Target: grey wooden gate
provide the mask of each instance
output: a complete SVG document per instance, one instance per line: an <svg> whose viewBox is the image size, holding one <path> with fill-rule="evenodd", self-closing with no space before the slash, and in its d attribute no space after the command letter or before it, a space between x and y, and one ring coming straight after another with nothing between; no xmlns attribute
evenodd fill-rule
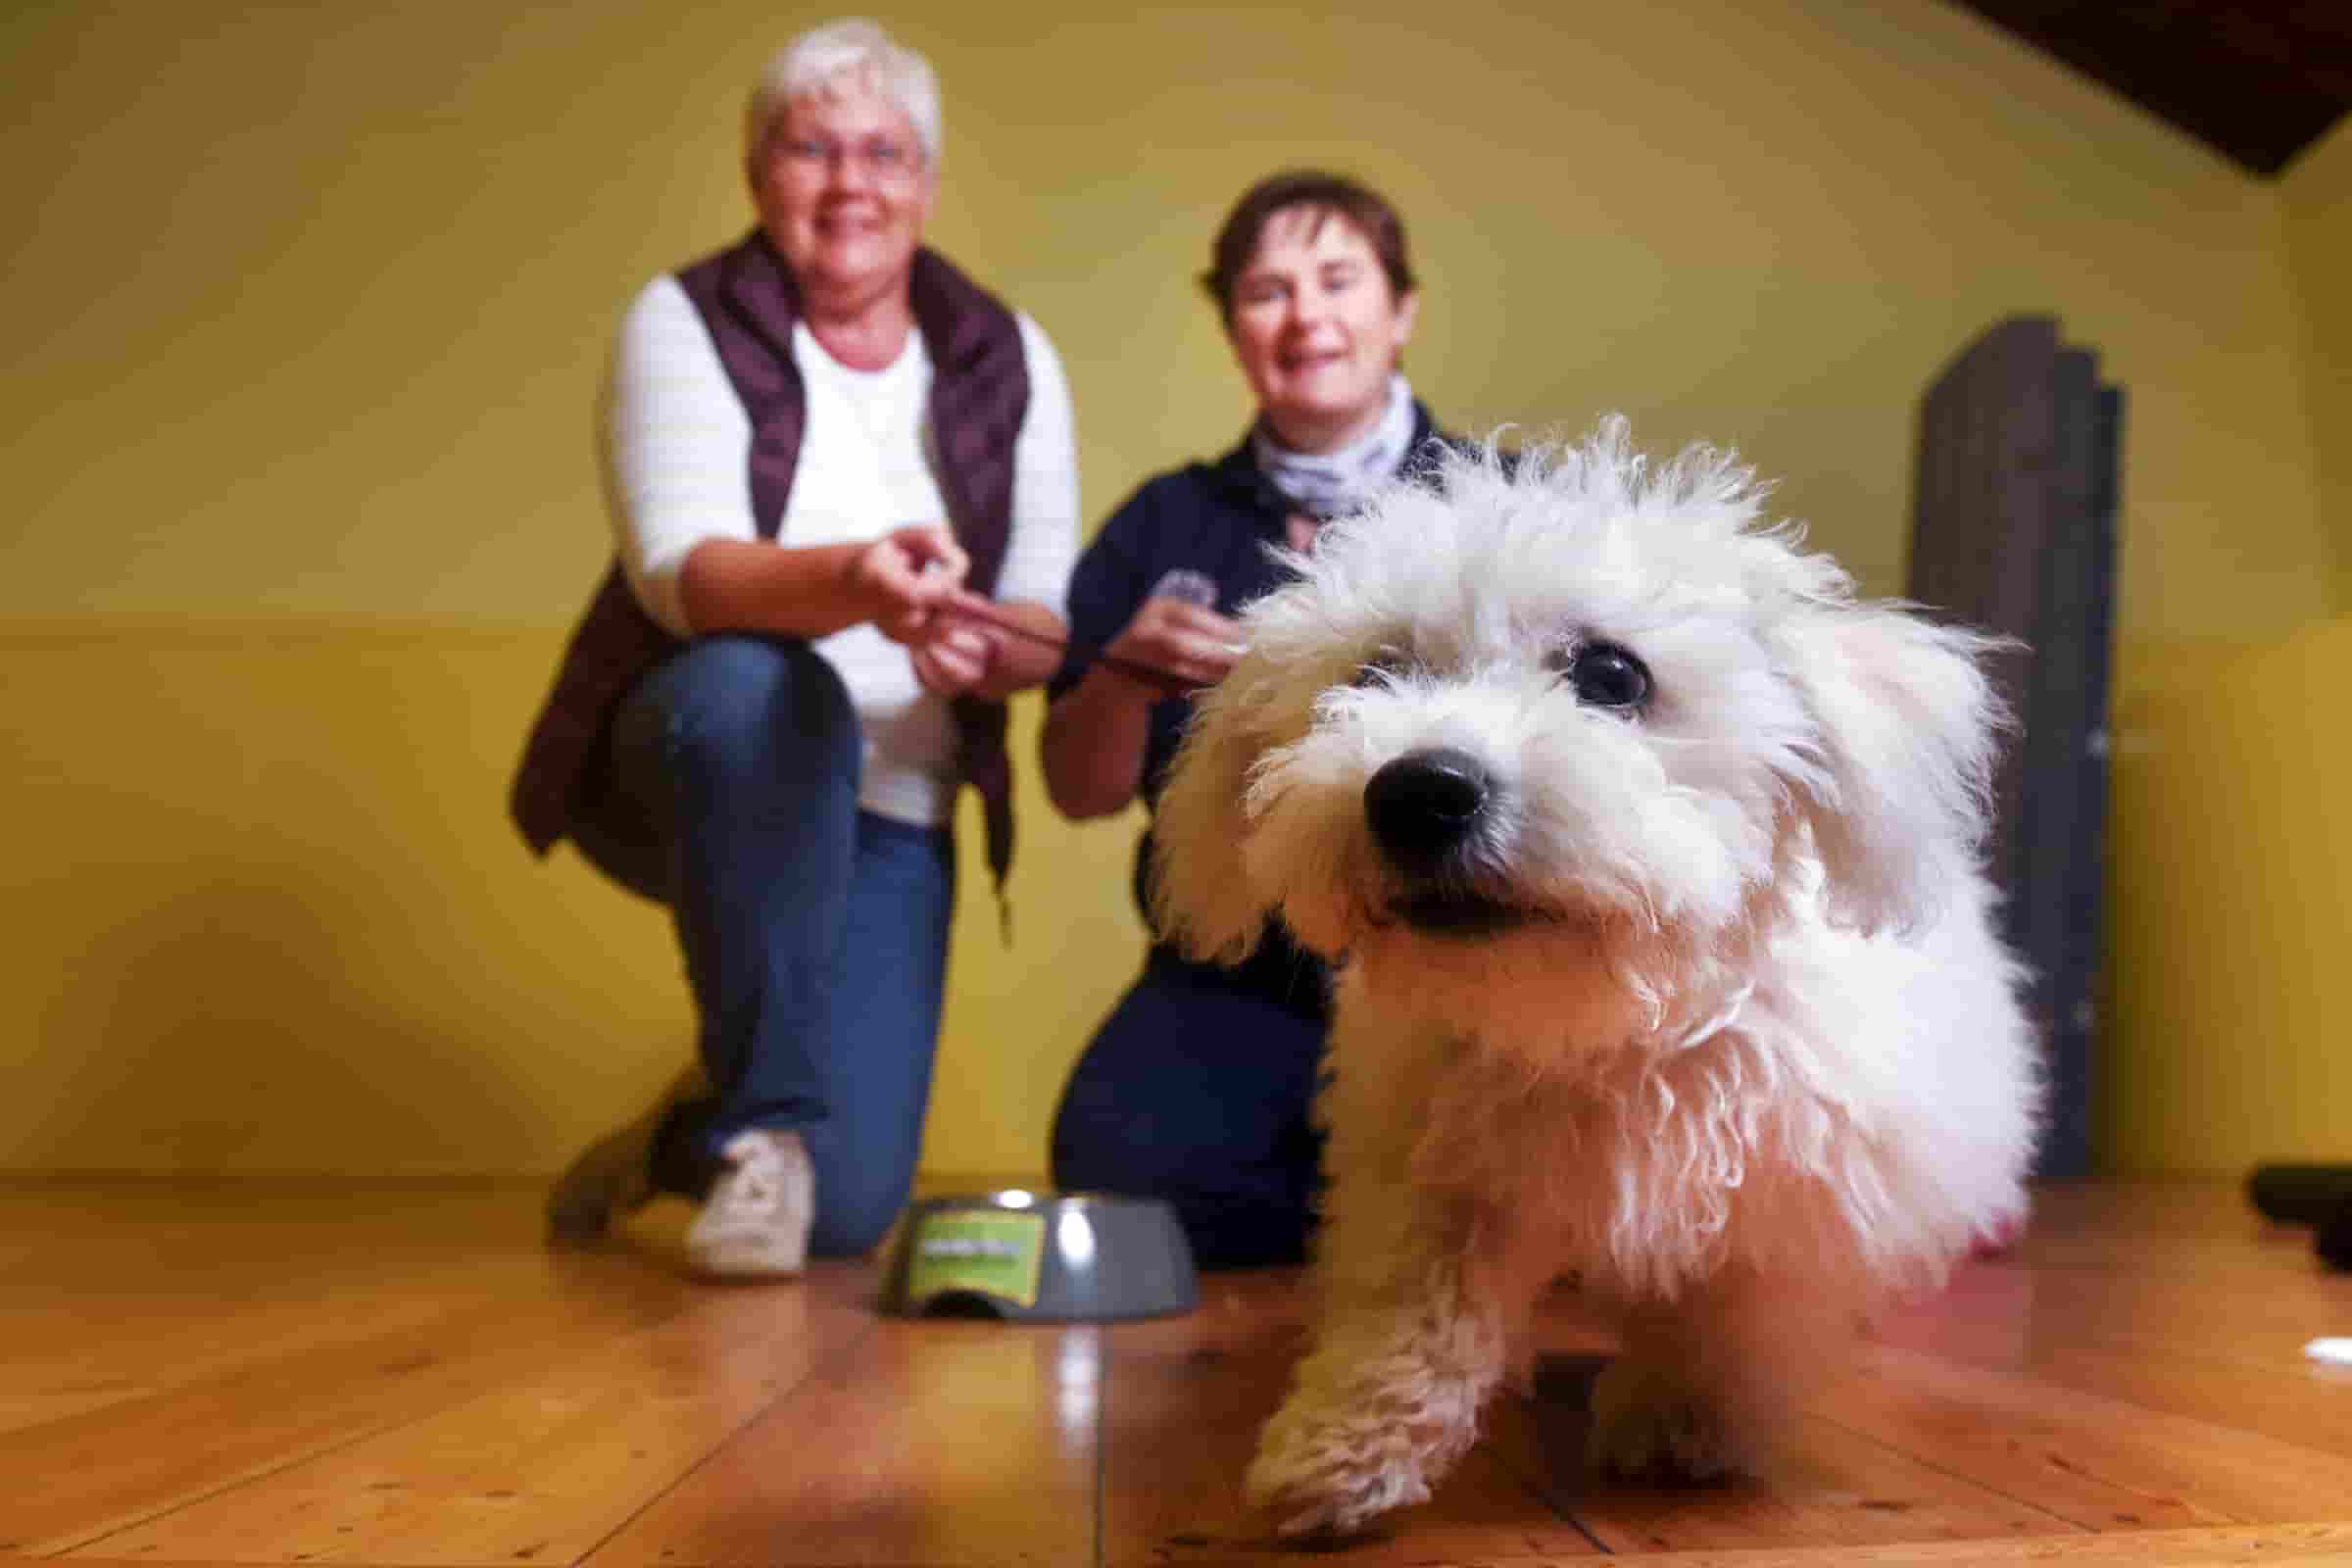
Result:
<svg viewBox="0 0 2352 1568"><path fill-rule="evenodd" d="M2019 722L1995 779L1997 822L1989 850L1990 869L2004 891L2004 933L2034 971L2032 1007L2045 1045L2052 1092L2051 1121L2036 1169L2045 1178L2081 1177L2091 1171L2090 1100L2099 1035L2096 1013L2107 786L2107 728L2123 393L2100 378L2096 353L2063 343L2054 318L2028 317L2003 320L1967 347L1932 384L1921 405L1908 595L1952 617L2017 639L2022 648L1995 661L1995 680Z"/></svg>

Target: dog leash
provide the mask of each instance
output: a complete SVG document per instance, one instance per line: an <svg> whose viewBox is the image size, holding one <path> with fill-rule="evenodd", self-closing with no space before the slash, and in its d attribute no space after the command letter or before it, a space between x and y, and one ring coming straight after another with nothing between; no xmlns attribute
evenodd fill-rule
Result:
<svg viewBox="0 0 2352 1568"><path fill-rule="evenodd" d="M1003 614L985 601L965 599L947 602L937 608L1056 651L1067 652L1072 645L1070 640L1047 634ZM1183 696L1198 688L1196 683L1160 666L1116 656L1078 644L1093 660L1174 696Z"/></svg>

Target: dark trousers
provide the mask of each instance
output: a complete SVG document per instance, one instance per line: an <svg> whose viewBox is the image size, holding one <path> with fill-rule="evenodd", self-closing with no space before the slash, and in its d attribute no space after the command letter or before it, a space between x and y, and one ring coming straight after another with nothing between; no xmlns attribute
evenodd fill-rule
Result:
<svg viewBox="0 0 2352 1568"><path fill-rule="evenodd" d="M710 1094L676 1109L657 1141L655 1184L698 1199L707 1189L728 1140L751 1127L800 1131L814 1166L816 1213L809 1249L816 1255L856 1254L873 1247L910 1192L942 1008L956 868L951 832L900 823L858 809L862 735L839 674L804 642L726 635L694 641L639 680L618 709L612 733L611 793L574 837L600 869L670 907L698 1013L698 1044Z"/></svg>
<svg viewBox="0 0 2352 1568"><path fill-rule="evenodd" d="M1324 1046L1325 1022L1238 986L1227 972L1154 949L1143 973L1095 1035L1067 1083L1053 1128L1053 1174L1056 1188L1161 1198L1173 1205L1200 1266L1209 1268L1296 1262L1303 1257L1314 1221L1321 1139L1308 1120Z"/></svg>

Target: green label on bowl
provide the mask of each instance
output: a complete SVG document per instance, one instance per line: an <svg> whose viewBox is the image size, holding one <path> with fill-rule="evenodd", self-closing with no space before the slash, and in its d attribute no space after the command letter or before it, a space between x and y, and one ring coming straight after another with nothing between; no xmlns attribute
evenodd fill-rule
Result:
<svg viewBox="0 0 2352 1568"><path fill-rule="evenodd" d="M1027 1308L1035 1305L1041 1276L1046 1221L1040 1213L936 1212L920 1220L908 1263L906 1297L909 1302L920 1304L944 1293L961 1291L989 1296Z"/></svg>

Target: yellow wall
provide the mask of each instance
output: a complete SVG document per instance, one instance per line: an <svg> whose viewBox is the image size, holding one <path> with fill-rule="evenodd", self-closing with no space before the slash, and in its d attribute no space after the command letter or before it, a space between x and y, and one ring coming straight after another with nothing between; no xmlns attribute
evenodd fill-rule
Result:
<svg viewBox="0 0 2352 1568"><path fill-rule="evenodd" d="M2342 782L2352 774L2352 731L2341 722L2352 682L2352 615L2249 644L2177 643L2147 650L2146 665L2166 672L2128 696L2119 715L2110 854L2118 886L2111 921L2111 1033L2095 1136L2111 1167L2143 1172L2243 1171L2263 1159L2352 1160L2352 1042L2338 989L2352 938L2352 808Z"/></svg>
<svg viewBox="0 0 2352 1568"><path fill-rule="evenodd" d="M2241 638L2128 636L2121 651L2129 676L2117 696L2113 763L2107 1044L2096 1139L2110 1167L2138 1171L2240 1171L2263 1159L2352 1160L2352 1044L2334 989L2352 939L2352 740L2341 720L2352 682L2352 616L2301 624L2288 613ZM2325 535L2333 545L2339 606L2352 597L2352 122L2299 156L2278 182L2285 258L2306 326L2296 348ZM2232 510L2232 530L2259 530L2260 514L2251 506ZM2135 520L2125 550L2154 549Z"/></svg>
<svg viewBox="0 0 2352 1568"><path fill-rule="evenodd" d="M0 521L0 813L21 840L0 873L12 975L0 1011L0 1169L541 1171L657 1082L686 1048L684 1004L662 923L564 859L534 866L498 819L506 769L567 620L602 563L586 412L615 309L640 280L740 230L735 129L742 84L804 15L742 3L262 8L20 6L0 17L12 89L0 172L24 218L4 238L12 336L0 386L12 494ZM942 69L949 156L936 242L1037 316L1059 342L1076 394L1090 517L1153 469L1231 441L1246 408L1211 319L1190 287L1216 219L1244 182L1282 163L1332 161L1384 185L1411 217L1428 291L1411 373L1451 422L1578 426L1621 407L1649 444L1732 440L1785 481L1779 499L1879 590L1900 584L1914 398L1967 336L2011 310L2054 311L2132 391L2122 615L2133 637L2224 637L2320 616L2340 602L2313 441L2324 367L2298 355L2314 286L2289 261L2310 220L2202 149L1935 0L1617 7L1370 0L1338 17L1268 7L1114 9L1032 0L989 8L923 0L890 19ZM983 898L967 898L926 1160L937 1171L1033 1169L1058 1079L1140 950L1123 879L1133 822L1069 828L1030 798L1009 952Z"/></svg>
<svg viewBox="0 0 2352 1568"><path fill-rule="evenodd" d="M603 891L576 861L527 873L496 811L494 766L545 676L546 634L419 619L365 625L341 617L141 618L93 615L19 624L5 640L6 722L0 725L0 773L20 848L10 858L7 1097L0 1099L0 1145L17 1168L447 1172L529 1168L649 1083L657 1050L684 1051L682 989L661 956L664 927L652 907Z"/></svg>
<svg viewBox="0 0 2352 1568"><path fill-rule="evenodd" d="M2339 570L2339 602L2352 602L2352 120L2347 120L2289 166L2279 180L2290 269L2308 329L2303 340L2309 413L2323 516L2334 545Z"/></svg>

